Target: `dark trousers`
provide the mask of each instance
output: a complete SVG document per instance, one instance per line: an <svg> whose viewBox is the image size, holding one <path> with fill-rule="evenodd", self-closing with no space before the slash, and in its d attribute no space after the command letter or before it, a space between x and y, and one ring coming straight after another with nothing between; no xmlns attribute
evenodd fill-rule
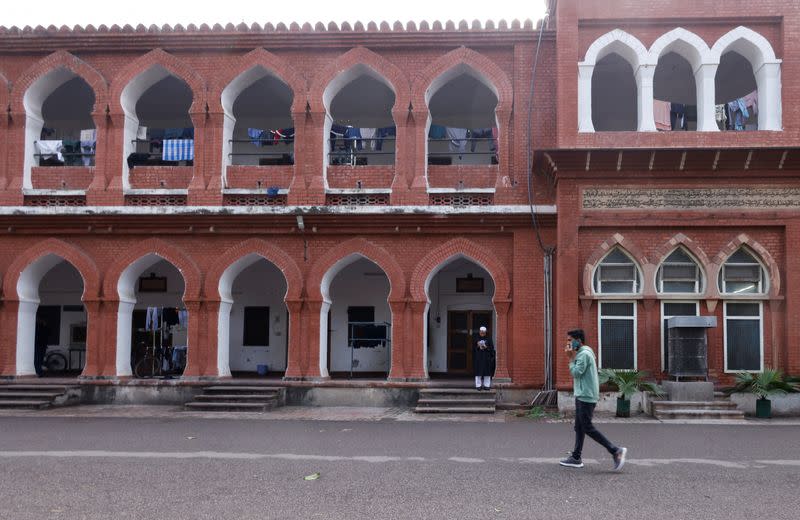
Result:
<svg viewBox="0 0 800 520"><path fill-rule="evenodd" d="M616 453L618 448L612 443L600 432L596 429L592 423L592 419L595 403L587 403L576 399L575 430L576 435L574 449L572 454L575 459L581 459L584 439L587 435L608 450L612 455Z"/></svg>

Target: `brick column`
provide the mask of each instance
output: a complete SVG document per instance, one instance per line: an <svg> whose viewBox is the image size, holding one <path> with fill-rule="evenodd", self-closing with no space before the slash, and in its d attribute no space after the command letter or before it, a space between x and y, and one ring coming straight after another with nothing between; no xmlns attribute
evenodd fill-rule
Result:
<svg viewBox="0 0 800 520"><path fill-rule="evenodd" d="M307 195L307 186L308 182L306 169L305 165L309 158L307 156L310 151L308 140L314 138L309 134L306 124L306 112L304 111L292 111L292 117L295 125L294 150L294 157L293 176L290 180L289 187L288 203L291 205L304 205Z"/></svg>
<svg viewBox="0 0 800 520"><path fill-rule="evenodd" d="M19 306L19 302L15 300L3 300L0 306L0 330L5 331L0 336L0 376L14 376L16 373L16 339L17 317Z"/></svg>
<svg viewBox="0 0 800 520"><path fill-rule="evenodd" d="M93 112L92 117L96 131L95 159L94 174L91 182L86 191L87 205L98 205L107 204L103 197L103 193L110 182L110 178L113 174L109 167L109 158L110 154L114 148L110 142L111 136L109 132L109 117L104 111L102 112Z"/></svg>
<svg viewBox="0 0 800 520"><path fill-rule="evenodd" d="M391 111L396 128L395 155L395 170L392 184L391 205L401 205L407 196L409 188L413 180L416 165L415 156L415 127L407 109L402 108Z"/></svg>
<svg viewBox="0 0 800 520"><path fill-rule="evenodd" d="M8 124L9 122L7 114L0 115L0 190L5 190L10 182L11 172L9 168L8 159L9 154L8 141L10 137L8 130ZM0 88L4 88L1 85Z"/></svg>
<svg viewBox="0 0 800 520"><path fill-rule="evenodd" d="M215 147L221 150L222 118L221 114L215 114L214 117L204 111L189 113L194 129L194 147L193 176L188 188L188 205L218 205L222 203L221 186L221 180L219 170L220 161L213 161L214 158L219 158L220 151L214 149ZM216 180L217 190L209 190L209 179L213 176Z"/></svg>
<svg viewBox="0 0 800 520"><path fill-rule="evenodd" d="M0 195L0 204L4 205L19 206L23 205L23 196L22 192L23 184L24 157L25 149L25 128L26 114L23 112L12 112L10 115L11 119L7 126L5 147L8 154L5 158L7 177L7 182L5 186L6 191Z"/></svg>
<svg viewBox="0 0 800 520"><path fill-rule="evenodd" d="M414 156L413 167L409 184L409 192L406 203L410 204L427 205L428 201L426 171L427 173L427 121L429 113L426 106L425 108L413 110L412 114L413 126L410 126L409 130L413 135L413 152Z"/></svg>
<svg viewBox="0 0 800 520"><path fill-rule="evenodd" d="M202 340L200 332L201 327L201 323L205 321L208 317L201 314L201 303L198 299L197 301L184 301L185 307L189 314L188 320L187 341L187 363L183 375L184 378L195 378L201 376L209 354L207 342Z"/></svg>
<svg viewBox="0 0 800 520"><path fill-rule="evenodd" d="M405 376L407 380L427 380L427 368L425 364L427 353L423 351L425 347L424 339L423 335L427 333L425 329L425 311L428 304L427 301L409 301L407 307L406 348L407 359L405 369Z"/></svg>
<svg viewBox="0 0 800 520"><path fill-rule="evenodd" d="M645 340L641 342L637 342L638 369L647 371L653 374L659 373L661 369L661 364L660 359L661 355L660 344L661 344L660 309L659 300L652 298L645 298L642 302L641 306L644 316L644 320L639 320L644 327L637 330L637 336Z"/></svg>
<svg viewBox="0 0 800 520"><path fill-rule="evenodd" d="M204 319L204 325L202 328L200 342L205 345L205 353L204 362L201 367L200 375L204 377L216 378L220 376L219 369L219 349L229 349L229 343L225 345L220 344L218 334L219 315L221 303L219 299L212 300L203 300L201 307L201 313Z"/></svg>
<svg viewBox="0 0 800 520"><path fill-rule="evenodd" d="M101 143L101 131L99 125L97 139L96 172L93 182L87 191L87 205L124 205L123 184L123 153L125 149L124 136L125 114L110 114L104 117L104 126ZM98 126L98 122L96 118L94 123Z"/></svg>
<svg viewBox="0 0 800 520"><path fill-rule="evenodd" d="M296 126L295 147L300 139L300 144L302 155L295 153L295 160L300 163L295 165L295 173L300 169L305 182L306 192L303 202L304 205L322 205L325 201L325 184L323 176L324 162L328 158L323 156L324 145L323 140L328 138L323 135L325 121L327 114L323 111L305 113L304 122L300 135L298 136Z"/></svg>
<svg viewBox="0 0 800 520"><path fill-rule="evenodd" d="M108 337L103 334L103 321L101 313L102 301L98 300L84 300L83 304L87 314L87 331L85 361L85 365L80 378L95 378L101 376L102 362L102 349L106 347L102 342L102 338Z"/></svg>
<svg viewBox="0 0 800 520"><path fill-rule="evenodd" d="M322 342L322 335L320 316L325 303L320 300L309 300L306 302L305 317L303 324L305 336L303 344L303 353L302 357L303 361L302 375L303 379L321 379L328 377L322 375L320 367L320 349L327 347Z"/></svg>
<svg viewBox="0 0 800 520"><path fill-rule="evenodd" d="M496 340L495 344L496 352L496 366L494 378L496 382L511 382L508 366L508 353L510 349L509 343L511 336L508 329L509 313L512 301L508 300L495 300L494 305L496 313Z"/></svg>
<svg viewBox="0 0 800 520"><path fill-rule="evenodd" d="M405 367L409 365L411 345L406 340L405 314L407 303L404 299L399 301L390 301L389 305L391 309L391 365L388 377L389 381L403 381L405 378Z"/></svg>
<svg viewBox="0 0 800 520"><path fill-rule="evenodd" d="M286 299L286 304L289 315L288 342L287 363L284 380L294 380L301 379L303 374L302 369L303 355L305 346L304 339L303 314L303 300L290 300Z"/></svg>

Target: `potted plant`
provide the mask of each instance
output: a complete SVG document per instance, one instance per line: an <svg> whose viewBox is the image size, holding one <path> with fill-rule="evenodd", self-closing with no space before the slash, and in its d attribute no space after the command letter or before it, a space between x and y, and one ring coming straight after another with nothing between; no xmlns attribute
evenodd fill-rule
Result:
<svg viewBox="0 0 800 520"><path fill-rule="evenodd" d="M616 417L630 417L630 398L638 391L650 392L659 395L663 395L663 391L656 383L645 380L646 372L635 370L624 370L602 369L599 372L599 380L600 384L608 383L614 386L620 393L617 399Z"/></svg>
<svg viewBox="0 0 800 520"><path fill-rule="evenodd" d="M770 369L766 369L762 372L756 373L744 372L736 375L736 384L724 392L729 395L735 393L748 393L753 394L757 397L756 404L756 417L761 418L771 418L771 397L781 396L790 393L798 391L797 387L791 382L784 380L783 375L779 370Z"/></svg>

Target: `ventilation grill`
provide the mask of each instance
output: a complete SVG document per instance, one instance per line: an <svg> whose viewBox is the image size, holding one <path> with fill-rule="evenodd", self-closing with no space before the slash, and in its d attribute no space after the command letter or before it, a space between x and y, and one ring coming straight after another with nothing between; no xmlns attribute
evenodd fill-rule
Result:
<svg viewBox="0 0 800 520"><path fill-rule="evenodd" d="M381 205L389 205L389 194L329 194L326 198L326 204L332 206L358 206Z"/></svg>
<svg viewBox="0 0 800 520"><path fill-rule="evenodd" d="M248 194L246 195L225 195L223 199L223 204L229 206L283 206L287 205L287 195L276 195L274 196L258 194Z"/></svg>
<svg viewBox="0 0 800 520"><path fill-rule="evenodd" d="M430 205L437 206L487 206L493 204L493 194L469 194L447 193L441 194L431 194L429 200Z"/></svg>
<svg viewBox="0 0 800 520"><path fill-rule="evenodd" d="M187 206L187 196L183 195L129 195L125 197L125 204L131 206Z"/></svg>
<svg viewBox="0 0 800 520"><path fill-rule="evenodd" d="M26 196L24 199L24 206L49 207L63 207L86 206L86 200L85 196Z"/></svg>

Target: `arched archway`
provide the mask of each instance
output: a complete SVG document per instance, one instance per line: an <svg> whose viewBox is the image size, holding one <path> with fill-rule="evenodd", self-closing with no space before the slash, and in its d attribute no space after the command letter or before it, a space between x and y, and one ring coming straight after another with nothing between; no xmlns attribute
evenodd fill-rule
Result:
<svg viewBox="0 0 800 520"><path fill-rule="evenodd" d="M65 51L57 51L42 59L27 70L14 84L11 96L12 112L25 115L23 174L23 188L33 188L31 169L41 164L43 159L52 158L51 164L66 164L65 157L76 164L69 165L94 165L94 146L91 142L96 142L95 122L95 118L103 116L108 103L108 86L104 77L88 63ZM87 145L86 156L80 144L71 145L68 151L58 148L57 140L64 146L64 141L79 143L83 140ZM83 130L87 131L85 139L81 138Z"/></svg>
<svg viewBox="0 0 800 520"><path fill-rule="evenodd" d="M722 36L712 47L712 52L719 58L719 67L716 73L716 103L720 104L744 100L745 109L732 110L733 126L729 120L727 128L737 130L747 129L770 130L782 130L782 115L781 60L777 58L770 42L760 34L746 27L740 26Z"/></svg>
<svg viewBox="0 0 800 520"><path fill-rule="evenodd" d="M16 295L18 299L17 341L16 356L17 375L54 375L81 374L86 362L88 317L82 303L86 287L82 274L72 263L57 254L49 253L39 257L24 268L16 282Z"/></svg>
<svg viewBox="0 0 800 520"><path fill-rule="evenodd" d="M193 162L194 121L191 116L205 111L206 101L206 84L196 71L176 57L159 49L155 49L131 62L115 77L111 87L110 108L112 114L122 114L124 118L122 153L123 189L131 189L129 172L133 165L161 164L164 160L170 165ZM181 139L192 140L192 146L183 148L177 153L164 153L164 149L157 149L155 143L160 139Z"/></svg>

